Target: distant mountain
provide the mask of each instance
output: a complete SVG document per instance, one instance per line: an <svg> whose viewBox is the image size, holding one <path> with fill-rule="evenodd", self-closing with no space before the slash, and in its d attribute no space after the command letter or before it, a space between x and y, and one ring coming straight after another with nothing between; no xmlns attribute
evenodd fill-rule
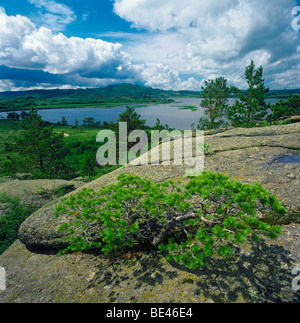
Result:
<svg viewBox="0 0 300 323"><path fill-rule="evenodd" d="M269 98L284 99L286 99L292 96L292 95L299 94L300 96L300 89L293 89L287 90L289 89L285 89L283 90L270 90L267 94L266 96Z"/></svg>
<svg viewBox="0 0 300 323"><path fill-rule="evenodd" d="M137 85L131 84L122 84L118 85L114 85L108 86L104 88L99 88L95 90L95 93L105 98L120 97L124 97L133 96L139 98L146 96L155 97L169 97L171 93L171 91L166 91L158 89L154 89L150 87L145 87Z"/></svg>
<svg viewBox="0 0 300 323"><path fill-rule="evenodd" d="M66 100L73 100L87 102L95 100L99 100L99 98L109 99L119 97L126 97L141 98L145 97L154 98L187 97L197 97L201 95L201 91L169 91L131 84L124 83L117 85L111 85L106 87L100 88L74 89L65 89L43 90L16 91L6 92L0 92L0 100L4 100L21 98L44 99L54 99L54 98ZM293 90L272 90L268 92L267 97L286 98L291 96L294 94L300 94L300 89L295 89Z"/></svg>
<svg viewBox="0 0 300 323"><path fill-rule="evenodd" d="M64 98L88 101L101 97L106 99L118 97L132 97L141 98L147 96L153 98L166 98L172 96L185 96L192 95L196 96L200 95L200 92L184 91L166 91L159 89L154 89L150 87L146 87L132 84L125 84L113 85L101 88L74 89L63 90L65 89L45 90L37 90L5 92L0 93L0 99L4 100L11 99L15 99L21 97L31 97L40 99L59 98Z"/></svg>

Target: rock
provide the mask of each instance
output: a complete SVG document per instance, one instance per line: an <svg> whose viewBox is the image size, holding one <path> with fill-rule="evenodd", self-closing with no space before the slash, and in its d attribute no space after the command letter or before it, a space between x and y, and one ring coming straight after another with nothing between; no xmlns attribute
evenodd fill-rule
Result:
<svg viewBox="0 0 300 323"><path fill-rule="evenodd" d="M75 190L86 184L85 182L81 181L71 181L56 179L49 179L27 180L21 180L15 179L13 180L8 180L5 182L0 184L0 194L4 194L9 196L19 198L21 203L34 209L39 208L50 200L55 199L59 196L63 196L67 193Z"/></svg>
<svg viewBox="0 0 300 323"><path fill-rule="evenodd" d="M65 246L63 233L56 232L60 224L67 220L67 216L55 219L53 215L55 207L59 204L59 200L55 200L43 207L28 218L21 226L19 232L19 240L0 257L0 266L7 269L7 289L0 298L4 302L169 302L219 302L223 301L234 302L289 302L300 301L299 295L291 289L291 283L294 278L291 274L293 268L300 263L300 255L299 224L292 224L284 227L284 234L277 242L267 242L259 249L244 248L240 257L233 263L227 264L216 259L212 268L191 272L173 263L167 262L163 255L152 253L137 254L113 261L105 259L99 255L91 254L67 255L60 257L50 253ZM277 158L290 154L299 154L300 144L300 124L248 129L232 129L205 136L205 142L213 153L205 157L205 169L228 174L231 178L252 184L260 181L269 191L279 197L290 213L300 213L299 186L299 164L283 164L276 162ZM118 175L122 173L131 173L158 182L173 178L186 181L186 165L174 165L173 159L170 166L154 165L131 166L127 165L84 186L98 190L104 185L115 183ZM101 229L95 227L91 235L93 239L97 239L97 231ZM177 140L172 140L171 145L178 144Z"/></svg>
<svg viewBox="0 0 300 323"><path fill-rule="evenodd" d="M244 303L263 302L276 303L280 302L293 303L300 301L300 294L292 289L292 282L295 277L291 274L294 267L300 264L299 254L300 242L300 234L299 225L291 225L284 228L284 233L276 243L267 242L257 249L248 249L249 245L244 247L239 257L230 262L217 260L208 268L192 271L166 260L164 256L158 253L137 253L112 261L95 254L71 254L60 256L50 253L46 254L30 252L20 241L15 242L0 258L0 265L6 269L6 291L0 291L0 303L210 303L215 302Z"/></svg>
<svg viewBox="0 0 300 323"><path fill-rule="evenodd" d="M66 247L66 243L64 240L65 236L65 232L57 232L62 223L66 222L68 217L67 216L54 218L53 214L56 207L60 202L60 200L56 200L49 203L29 217L21 226L19 230L19 240L27 246L31 248L53 249L61 249ZM152 166L147 166L143 167L138 167L134 171L135 174L142 177L146 177L154 181L161 181L172 178L179 169L172 167L167 167L155 166L155 173L153 170ZM98 189L105 185L109 185L116 183L118 175L122 173L128 173L133 172L133 167L125 166L94 181L84 186L93 188L97 190ZM88 237L90 239L97 240L97 233L101 229L95 226ZM183 167L181 178L185 173ZM158 171L159 167L162 169Z"/></svg>
<svg viewBox="0 0 300 323"><path fill-rule="evenodd" d="M300 115L295 115L297 116L293 116L288 119L285 120L288 121L292 123L299 123L300 121Z"/></svg>
<svg viewBox="0 0 300 323"><path fill-rule="evenodd" d="M52 179L28 180L22 180L9 178L5 178L5 182L0 183L0 196L4 195L13 198L18 198L21 204L27 208L31 212L33 212L40 208L44 205L56 198L74 190L82 186L87 183L80 181L71 181ZM5 216L10 213L10 209L4 199L0 199L0 218Z"/></svg>

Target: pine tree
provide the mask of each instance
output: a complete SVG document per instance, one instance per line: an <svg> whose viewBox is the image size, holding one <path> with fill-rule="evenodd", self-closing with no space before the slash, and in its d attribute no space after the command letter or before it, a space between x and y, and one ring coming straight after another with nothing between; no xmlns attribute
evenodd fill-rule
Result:
<svg viewBox="0 0 300 323"><path fill-rule="evenodd" d="M245 72L245 76L248 86L247 95L239 91L239 101L238 101L228 109L227 117L231 121L233 126L240 126L251 127L264 120L267 114L267 110L271 106L266 104L265 100L265 96L269 89L265 87L264 83L263 74L263 68L261 65L259 68L255 69L254 61L251 61L250 65L246 67Z"/></svg>
<svg viewBox="0 0 300 323"><path fill-rule="evenodd" d="M219 119L225 114L228 107L228 97L232 89L227 85L227 81L224 77L220 77L215 80L211 80L205 81L205 87L201 87L203 91L201 96L202 98L201 105L204 109L204 113L209 117L207 118L200 118L198 128L204 130L209 129L213 129L217 128L223 124L223 121Z"/></svg>
<svg viewBox="0 0 300 323"><path fill-rule="evenodd" d="M121 122L127 122L127 126L128 132L129 133L134 130L140 130L145 129L145 126L146 120L144 120L140 119L140 115L137 113L133 107L127 106L126 109L126 111L120 114L118 120L116 121Z"/></svg>
<svg viewBox="0 0 300 323"><path fill-rule="evenodd" d="M205 171L202 175L195 177L184 185L181 181L176 182L172 180L158 183L130 174L119 174L118 183L107 186L95 191L91 188L86 188L62 199L55 212L56 217L61 216L65 220L68 213L70 222L64 222L59 229L69 236L68 240L69 246L59 254L70 251L75 252L80 252L93 249L101 250L106 256L118 256L122 253L134 250L159 250L165 254L168 261L174 261L193 270L213 262L212 257L233 257L239 253L241 245L247 242L258 243L265 238L275 239L282 233L282 228L278 225L271 225L259 219L258 213L271 215L278 218L287 213L280 201L260 184L251 185L228 179L227 175ZM95 238L95 226L100 234Z"/></svg>
<svg viewBox="0 0 300 323"><path fill-rule="evenodd" d="M97 174L97 164L96 157L96 153L92 150L86 150L83 155L82 158L80 165L80 175L86 177L90 180Z"/></svg>
<svg viewBox="0 0 300 323"><path fill-rule="evenodd" d="M67 125L67 121L65 117L63 115L62 119L61 124L65 126Z"/></svg>
<svg viewBox="0 0 300 323"><path fill-rule="evenodd" d="M10 157L4 166L8 173L17 172L30 173L32 177L39 178L53 178L59 176L64 168L64 164L63 160L64 156L63 141L63 134L58 134L54 132L53 126L47 126L45 121L43 121L35 108L31 106L29 114L21 123L22 130L22 138L16 139L16 143L9 148L13 149L17 154L17 157Z"/></svg>

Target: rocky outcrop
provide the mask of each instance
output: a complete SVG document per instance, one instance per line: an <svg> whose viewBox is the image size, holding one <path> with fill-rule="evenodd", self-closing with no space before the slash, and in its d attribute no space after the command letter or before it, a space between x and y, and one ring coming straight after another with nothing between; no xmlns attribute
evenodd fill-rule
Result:
<svg viewBox="0 0 300 323"><path fill-rule="evenodd" d="M300 147L300 124L249 129L232 129L224 132L211 135L207 134L204 139L209 151L214 153L205 157L205 169L227 174L233 179L252 184L258 182L262 183L267 189L281 200L290 213L300 213L300 206L299 191L300 183L299 164L283 164L276 161L278 157L292 154L298 154ZM19 237L21 241L29 247L40 248L62 248L66 245L63 241L64 234L56 229L67 219L63 216L57 219L53 218L53 210L60 202L56 200L31 216L20 228ZM86 185L96 190L105 185L109 185L116 182L118 175L122 173L132 173L149 179L155 182L159 182L172 178L186 180L186 165L175 166L171 162L170 166L154 165L135 166L127 165ZM176 141L172 141L172 145L176 145ZM171 148L171 160L173 154ZM95 236L95 232L90 233Z"/></svg>
<svg viewBox="0 0 300 323"><path fill-rule="evenodd" d="M76 180L70 181L58 179L49 179L27 180L21 180L13 178L6 178L6 181L0 184L0 195L4 194L5 195L14 198L18 198L23 205L32 209L38 209L51 200L55 199L77 189L86 184L85 182ZM5 212L3 212L2 216L5 216ZM0 215L1 217L1 210Z"/></svg>
<svg viewBox="0 0 300 323"><path fill-rule="evenodd" d="M284 233L277 242L266 241L258 250L246 246L238 259L233 262L225 263L217 259L211 268L192 272L173 263L167 262L163 255L152 253L135 254L113 261L104 258L100 255L88 254L66 255L60 258L51 252L65 246L63 233L56 231L61 223L67 220L66 216L55 219L53 213L60 200L56 200L49 203L29 217L20 227L19 240L0 257L0 266L7 269L7 290L0 293L0 301L13 302L166 302L220 302L224 301L235 302L253 302L258 301L281 302L292 302L300 300L299 294L292 290L291 285L293 279L292 270L300 261L300 240L299 223L284 226ZM249 183L260 182L280 199L291 214L297 216L300 212L299 188L300 168L298 163L278 163L277 158L288 155L300 155L300 123L288 125L249 129L234 129L206 132L205 143L211 153L205 157L205 169L228 174L230 178ZM131 173L158 182L172 178L187 181L185 165L176 166L172 162L170 166L154 165L133 166L127 165L86 185L97 190L104 185L114 184L119 173ZM97 228L91 234L92 238L96 238ZM177 145L175 139L171 145Z"/></svg>
<svg viewBox="0 0 300 323"><path fill-rule="evenodd" d="M295 292L292 288L292 282L295 277L291 274L297 260L300 265L299 253L300 243L299 226L291 225L285 228L284 233L275 244L265 244L260 248L255 250L244 248L240 257L231 262L217 261L209 268L192 272L174 263L169 263L164 256L156 253L133 254L113 261L105 259L98 255L88 254L71 254L60 257L54 254L42 254L31 252L21 243L17 242L0 257L0 266L6 268L7 275L6 286L6 291L0 291L0 302L37 303L81 303L86 302L109 303L167 303L246 302L288 302L292 303L300 301L299 292Z"/></svg>

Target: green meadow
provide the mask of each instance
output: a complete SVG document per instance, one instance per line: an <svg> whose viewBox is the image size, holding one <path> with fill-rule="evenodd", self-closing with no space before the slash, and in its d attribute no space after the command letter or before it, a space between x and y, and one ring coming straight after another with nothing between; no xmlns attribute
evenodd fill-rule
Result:
<svg viewBox="0 0 300 323"><path fill-rule="evenodd" d="M76 127L72 126L54 125L55 132L60 133L64 133L64 142L65 146L70 148L71 150L80 145L93 145L96 149L96 135L102 129L98 127L86 126L80 126ZM0 120L0 163L7 159L7 156L11 156L16 154L6 147L7 145L12 144L16 141L17 138L21 138L22 136L21 121L15 121L3 119L4 120Z"/></svg>

